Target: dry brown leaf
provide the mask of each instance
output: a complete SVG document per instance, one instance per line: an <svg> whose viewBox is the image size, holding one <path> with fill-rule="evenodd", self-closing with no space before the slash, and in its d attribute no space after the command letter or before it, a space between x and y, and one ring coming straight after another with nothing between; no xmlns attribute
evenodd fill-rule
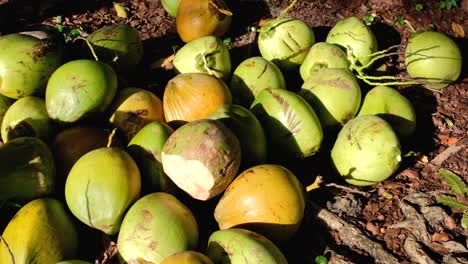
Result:
<svg viewBox="0 0 468 264"><path fill-rule="evenodd" d="M438 242L451 240L451 239L450 235L444 232L437 232L432 235L432 241L434 242Z"/></svg>
<svg viewBox="0 0 468 264"><path fill-rule="evenodd" d="M459 138L454 137L450 137L449 139L448 137L447 143L448 145L452 145L456 144L459 140Z"/></svg>
<svg viewBox="0 0 468 264"><path fill-rule="evenodd" d="M455 33L455 37L459 38L463 38L465 37L465 33L463 27L459 24L455 22L453 22L451 23L452 29Z"/></svg>

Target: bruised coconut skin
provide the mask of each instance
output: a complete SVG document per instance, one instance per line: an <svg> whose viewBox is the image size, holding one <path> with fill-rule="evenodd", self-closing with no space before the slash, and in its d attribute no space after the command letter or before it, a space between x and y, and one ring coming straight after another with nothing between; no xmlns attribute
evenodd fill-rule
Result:
<svg viewBox="0 0 468 264"><path fill-rule="evenodd" d="M222 193L228 186L237 174L241 159L241 152L239 140L224 124L216 120L204 119L190 122L184 125L174 132L168 139L163 148L161 158L164 171L177 186L189 194L194 198L200 200L207 200Z"/></svg>
<svg viewBox="0 0 468 264"><path fill-rule="evenodd" d="M356 78L349 70L341 68L328 68L320 71L312 73L303 85L299 93L315 110L324 128L335 127L344 124L349 120L356 116L360 106L361 100L361 90Z"/></svg>
<svg viewBox="0 0 468 264"><path fill-rule="evenodd" d="M128 141L134 136L147 124L153 121L158 121L163 122L164 118L162 102L158 97L151 92L140 88L130 87L120 90L116 97L112 106L112 115L109 120L111 124L112 124L125 134Z"/></svg>
<svg viewBox="0 0 468 264"><path fill-rule="evenodd" d="M401 161L401 147L397 136L390 124L380 117L372 115L363 115L350 120L342 129L339 133L331 152L332 162L340 175L350 184L364 186L375 184L383 181L392 175L398 168Z"/></svg>
<svg viewBox="0 0 468 264"><path fill-rule="evenodd" d="M396 90L387 86L377 86L367 93L358 116L370 114L377 115L387 121L398 134L400 137L408 137L416 130L416 113L414 108L410 101Z"/></svg>
<svg viewBox="0 0 468 264"><path fill-rule="evenodd" d="M372 58L370 55L374 53L378 50L377 41L374 34L369 27L365 25L363 21L356 17L349 17L337 23L329 32L326 39L326 42L340 46L346 51L352 51L352 53L362 65L366 65Z"/></svg>
<svg viewBox="0 0 468 264"><path fill-rule="evenodd" d="M314 110L302 97L295 93L287 90L277 89L264 89L258 95L251 107L251 111L258 118L264 129L270 144L277 146L282 156L289 158L304 158L314 155L320 148L323 138L323 131L319 120Z"/></svg>
<svg viewBox="0 0 468 264"><path fill-rule="evenodd" d="M117 244L119 253L127 263L142 263L137 260L143 260L143 263L159 263L165 258L176 253L196 249L198 242L199 235L198 230L198 225L194 216L190 210L175 197L167 193L157 192L144 196L133 204L126 214L119 232Z"/></svg>
<svg viewBox="0 0 468 264"><path fill-rule="evenodd" d="M210 235L208 243L207 256L216 263L222 263L245 264L253 263L272 264L286 264L288 263L285 257L279 248L275 244L265 237L255 232L240 228L233 228L229 229L216 231Z"/></svg>
<svg viewBox="0 0 468 264"><path fill-rule="evenodd" d="M237 103L247 107L251 105L255 98L261 90L268 88L275 89L286 89L286 85L284 77L280 69L273 63L261 57L252 57L245 60L235 69L230 85L233 96L233 100Z"/></svg>

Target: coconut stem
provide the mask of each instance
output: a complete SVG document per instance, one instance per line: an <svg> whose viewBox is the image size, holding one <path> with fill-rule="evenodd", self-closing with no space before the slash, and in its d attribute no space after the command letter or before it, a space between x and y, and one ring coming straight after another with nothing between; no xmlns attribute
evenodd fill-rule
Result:
<svg viewBox="0 0 468 264"><path fill-rule="evenodd" d="M108 141L106 147L111 147L113 140L117 130L117 128L114 128L108 138Z"/></svg>
<svg viewBox="0 0 468 264"><path fill-rule="evenodd" d="M75 39L80 39L85 41L93 56L96 61L99 61L99 59L96 53L95 52L94 48L91 43L90 43L88 39L82 37L78 37Z"/></svg>
<svg viewBox="0 0 468 264"><path fill-rule="evenodd" d="M278 16L278 18L281 18L287 14L287 11L288 13L290 9L294 7L294 6L297 2L297 0L293 0L293 2L287 7L283 10L281 12Z"/></svg>
<svg viewBox="0 0 468 264"><path fill-rule="evenodd" d="M9 245L5 239L0 235L0 242L2 241L4 242L9 254L11 258L11 262L12 264L16 264L14 255L13 254L13 253L10 248Z"/></svg>
<svg viewBox="0 0 468 264"><path fill-rule="evenodd" d="M374 64L377 60L387 57L400 54L397 52L393 52L389 53L392 49L396 49L400 47L400 45L394 45L384 50L376 52L366 56L362 56L365 58L366 57L372 57L372 59L365 65L356 68L360 69L358 70L363 70L368 68Z"/></svg>

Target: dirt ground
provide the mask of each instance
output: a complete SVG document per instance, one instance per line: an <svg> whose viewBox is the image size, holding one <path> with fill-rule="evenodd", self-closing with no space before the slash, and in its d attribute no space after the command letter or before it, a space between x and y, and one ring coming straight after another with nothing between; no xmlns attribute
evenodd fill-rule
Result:
<svg viewBox="0 0 468 264"><path fill-rule="evenodd" d="M367 187L355 187L347 185L328 167L323 166L330 153L325 152L290 167L306 186L322 175L324 181L319 188L309 193L305 220L300 230L290 243L280 246L291 264L314 263L315 256L324 255L332 263L468 263L467 230L460 226L462 212L436 203L435 198L441 195L454 195L438 174L439 168L446 168L459 175L468 183L468 83L466 62L468 58L467 37L460 36L460 30L468 33L468 0L458 1L458 7L448 10L440 10L438 1L392 0L350 0L326 1L304 0L298 2L287 15L304 20L313 28L317 41L324 41L327 33L333 25L342 19L351 16L362 18L368 15L374 15L374 22L370 25L378 40L380 49L400 43L402 52L411 33L407 26L393 23L394 19L402 17L410 22L414 28L426 30L432 28L451 36L463 51L464 62L463 73L458 81L440 92L423 89L419 86L397 87L413 104L417 113L417 130L413 137L402 143L405 153L416 153L405 158L397 174L382 183ZM62 16L61 25L80 30L84 35L104 26L119 23L127 23L138 29L144 41L145 55L141 67L125 80L126 84L150 89L160 96L167 81L174 76L174 72L150 67L153 63L172 54L174 45L182 46L175 29L175 19L169 17L158 0L139 1L135 0L117 1L128 9L128 18L117 17L112 1L63 1L59 0L33 1L18 0L14 1L0 1L0 33L5 34L17 31L35 23L57 24L56 16ZM279 14L290 2L282 0L227 0L234 14L231 30L224 36L232 39L230 46L234 67L244 59L259 54L255 43L256 34L249 30L262 20ZM109 264L114 260L115 238L86 233L87 245L82 247L83 258ZM201 236L201 251L205 245L203 241L215 225L210 212L217 201L202 204L195 201L187 201L207 233ZM388 71L398 74L404 74L403 56L394 56L380 63L387 66ZM286 76L289 88L300 87L298 75L291 73ZM415 7L419 3L423 4L423 10L418 11ZM365 92L370 88L363 84L361 89Z"/></svg>

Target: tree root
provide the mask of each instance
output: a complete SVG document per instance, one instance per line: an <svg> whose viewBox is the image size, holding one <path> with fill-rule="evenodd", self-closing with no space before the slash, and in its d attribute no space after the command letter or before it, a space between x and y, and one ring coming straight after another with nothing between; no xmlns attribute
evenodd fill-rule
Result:
<svg viewBox="0 0 468 264"><path fill-rule="evenodd" d="M331 230L336 231L345 245L351 248L365 251L374 258L376 263L399 263L398 259L391 253L384 249L382 245L372 240L356 226L347 222L335 214L328 210L324 209L309 201L310 206L317 211L316 218L321 221Z"/></svg>

